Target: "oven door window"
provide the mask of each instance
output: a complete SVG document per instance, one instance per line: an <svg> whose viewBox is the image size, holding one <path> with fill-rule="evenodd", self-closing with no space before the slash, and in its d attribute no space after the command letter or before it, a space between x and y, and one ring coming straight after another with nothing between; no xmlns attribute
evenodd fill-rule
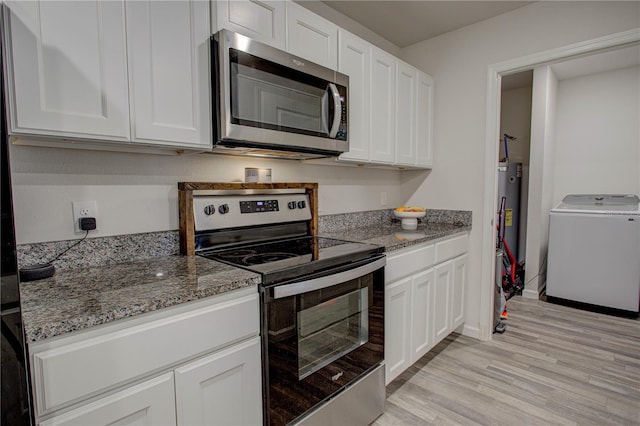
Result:
<svg viewBox="0 0 640 426"><path fill-rule="evenodd" d="M331 100L331 91L326 81L235 49L230 49L231 101L231 123L236 124L315 136L329 137L332 117L336 114L334 104Z"/></svg>
<svg viewBox="0 0 640 426"><path fill-rule="evenodd" d="M262 332L266 351L268 388L267 393L269 424L286 424L336 393L381 363L384 356L384 267L372 272L319 289L281 292L288 284L266 288L264 296L265 307ZM277 298L275 289L279 289L282 296ZM302 282L291 283L294 287Z"/></svg>
<svg viewBox="0 0 640 426"><path fill-rule="evenodd" d="M368 338L368 288L361 288L333 298L302 310L297 313L298 367L298 375L300 380L367 342Z"/></svg>

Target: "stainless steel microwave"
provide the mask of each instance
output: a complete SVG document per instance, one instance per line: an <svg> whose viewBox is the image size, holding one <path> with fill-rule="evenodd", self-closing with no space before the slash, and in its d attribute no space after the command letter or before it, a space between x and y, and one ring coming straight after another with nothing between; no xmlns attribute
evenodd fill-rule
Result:
<svg viewBox="0 0 640 426"><path fill-rule="evenodd" d="M295 158L308 158L336 156L348 150L348 76L227 30L222 30L212 36L212 82L215 104L213 110L214 129L217 129L214 152L248 154Z"/></svg>

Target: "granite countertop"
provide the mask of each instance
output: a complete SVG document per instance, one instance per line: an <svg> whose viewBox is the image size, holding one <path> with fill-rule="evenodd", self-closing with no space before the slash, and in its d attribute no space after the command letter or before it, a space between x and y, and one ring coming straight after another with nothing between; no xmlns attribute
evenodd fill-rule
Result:
<svg viewBox="0 0 640 426"><path fill-rule="evenodd" d="M238 289L260 284L260 275L198 256L175 256L153 257L143 260L118 263L113 265L88 267L59 271L51 278L30 282L22 283L20 287L23 321L28 342L35 342L67 333L169 307ZM413 245L425 243L471 230L471 226L446 223L421 223L416 231L406 231L401 229L400 223L386 222L380 224L352 227L347 229L321 233L321 236L369 243L384 246L388 253Z"/></svg>
<svg viewBox="0 0 640 426"><path fill-rule="evenodd" d="M470 232L471 226L447 223L423 223L419 224L418 229L411 231L402 229L400 223L389 223L356 227L338 231L321 233L323 236L340 239L357 241L380 245L384 246L387 254L400 249L414 245L426 243L457 234L463 232Z"/></svg>
<svg viewBox="0 0 640 426"><path fill-rule="evenodd" d="M260 284L260 275L197 256L163 256L140 261L121 263L105 266L83 268L58 272L51 278L23 283L20 287L23 322L28 342L34 342L117 320L250 286Z"/></svg>

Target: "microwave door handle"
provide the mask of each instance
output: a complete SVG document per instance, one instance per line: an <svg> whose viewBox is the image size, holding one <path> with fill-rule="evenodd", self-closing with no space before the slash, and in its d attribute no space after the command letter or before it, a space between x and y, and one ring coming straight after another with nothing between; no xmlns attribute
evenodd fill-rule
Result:
<svg viewBox="0 0 640 426"><path fill-rule="evenodd" d="M384 257L375 261L356 268L335 274L290 284L281 285L274 288L274 299L278 299L286 297L293 296L329 287L334 285L343 283L364 276L381 268L386 265L386 259Z"/></svg>
<svg viewBox="0 0 640 426"><path fill-rule="evenodd" d="M328 89L331 93L334 105L334 113L333 120L329 134L330 139L334 139L335 138L339 129L341 118L341 104L340 95L336 85L333 83L328 83Z"/></svg>

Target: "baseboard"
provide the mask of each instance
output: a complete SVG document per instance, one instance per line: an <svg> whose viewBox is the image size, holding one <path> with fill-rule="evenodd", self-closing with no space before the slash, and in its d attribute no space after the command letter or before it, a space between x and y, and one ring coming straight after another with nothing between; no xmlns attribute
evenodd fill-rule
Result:
<svg viewBox="0 0 640 426"><path fill-rule="evenodd" d="M481 335L480 330L478 327L473 327L466 324L462 327L462 329L461 334L467 337L476 338L474 339L481 339Z"/></svg>
<svg viewBox="0 0 640 426"><path fill-rule="evenodd" d="M539 299L539 294L537 290L527 289L525 288L522 293L523 298Z"/></svg>

